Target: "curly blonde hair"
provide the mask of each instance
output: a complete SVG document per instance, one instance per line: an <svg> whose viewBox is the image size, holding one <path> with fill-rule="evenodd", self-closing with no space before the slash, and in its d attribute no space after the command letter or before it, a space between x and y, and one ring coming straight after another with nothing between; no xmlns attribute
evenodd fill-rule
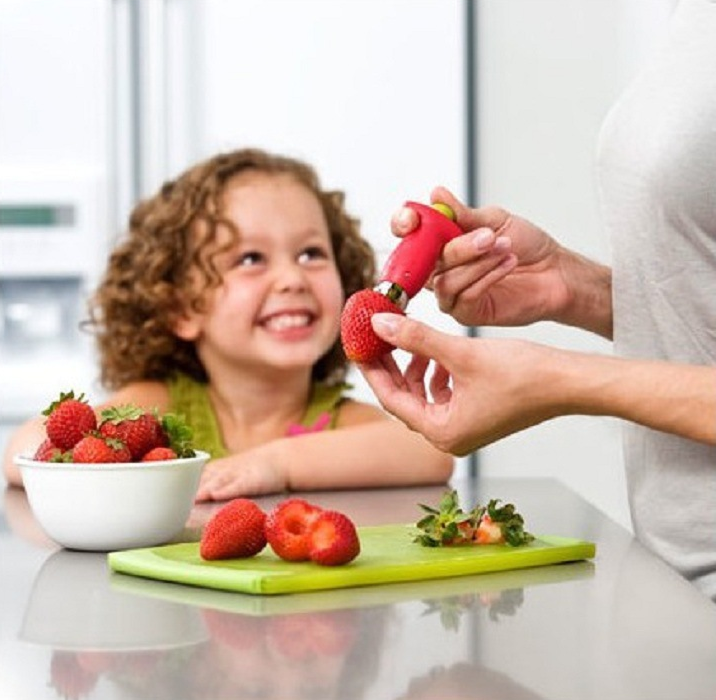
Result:
<svg viewBox="0 0 716 700"><path fill-rule="evenodd" d="M206 374L193 343L178 338L173 331L175 321L186 307L201 311L204 292L221 284L221 277L214 263L215 255L235 244L240 234L222 212L222 194L228 180L240 173L253 172L275 175L288 174L315 194L324 212L345 297L375 283L375 252L360 234L358 220L349 216L344 207L344 192L323 190L315 170L302 161L256 149L244 149L217 155L187 170L176 179L165 183L156 195L139 203L130 214L128 233L111 253L105 273L89 304L89 317L82 325L95 335L99 354L101 384L108 389L117 389L131 382L143 380L164 380L181 371L200 381L206 381ZM345 379L348 363L338 338L329 351L313 367L313 379L333 383ZM231 230L232 240L217 248L219 226ZM206 234L199 240L193 235L198 223ZM194 272L200 272L201 283L197 288Z"/></svg>

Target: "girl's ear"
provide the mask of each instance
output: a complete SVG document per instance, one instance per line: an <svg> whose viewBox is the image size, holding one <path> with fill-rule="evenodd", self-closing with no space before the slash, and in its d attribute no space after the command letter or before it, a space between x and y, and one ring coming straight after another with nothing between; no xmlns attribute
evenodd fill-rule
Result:
<svg viewBox="0 0 716 700"><path fill-rule="evenodd" d="M200 315L191 311L184 311L173 320L172 328L175 335L183 340L191 342L196 340L200 336L201 328Z"/></svg>

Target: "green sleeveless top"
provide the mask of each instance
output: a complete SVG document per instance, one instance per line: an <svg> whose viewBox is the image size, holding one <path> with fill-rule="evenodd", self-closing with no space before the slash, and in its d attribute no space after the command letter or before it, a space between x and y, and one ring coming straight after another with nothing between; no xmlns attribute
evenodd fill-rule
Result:
<svg viewBox="0 0 716 700"><path fill-rule="evenodd" d="M166 381L170 399L169 411L183 415L193 432L193 443L196 448L207 452L214 458L227 456L229 452L224 443L215 413L209 397L207 384L199 382L184 374L178 374ZM335 428L339 406L345 399L344 392L351 387L346 383L330 386L314 381L306 411L300 423L291 425L286 434L291 436Z"/></svg>

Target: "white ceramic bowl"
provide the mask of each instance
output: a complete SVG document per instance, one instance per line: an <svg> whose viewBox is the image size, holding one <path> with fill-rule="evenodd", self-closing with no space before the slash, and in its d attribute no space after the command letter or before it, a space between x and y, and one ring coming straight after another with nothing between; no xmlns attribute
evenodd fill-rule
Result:
<svg viewBox="0 0 716 700"><path fill-rule="evenodd" d="M207 453L197 451L197 456L192 458L139 463L88 464L39 462L25 456L17 456L14 460L21 472L29 503L35 517L48 536L65 548L89 551L107 551L159 545L168 542L182 531L191 510L202 470L209 457Z"/></svg>

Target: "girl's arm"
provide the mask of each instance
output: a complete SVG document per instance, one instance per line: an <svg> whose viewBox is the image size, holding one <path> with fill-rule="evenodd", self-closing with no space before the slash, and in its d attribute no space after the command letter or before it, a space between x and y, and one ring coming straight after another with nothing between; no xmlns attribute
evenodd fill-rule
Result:
<svg viewBox="0 0 716 700"><path fill-rule="evenodd" d="M22 486L22 480L20 470L13 464L13 458L19 454L32 455L46 437L43 417L39 416L25 422L12 433L7 444L3 460L3 471L7 483L12 486Z"/></svg>
<svg viewBox="0 0 716 700"><path fill-rule="evenodd" d="M337 429L278 439L253 449L210 462L204 471L196 500L223 500L229 498L287 491L363 488L444 483L451 477L454 464L452 456L435 448L420 435L410 430L375 406L351 401L342 406Z"/></svg>

